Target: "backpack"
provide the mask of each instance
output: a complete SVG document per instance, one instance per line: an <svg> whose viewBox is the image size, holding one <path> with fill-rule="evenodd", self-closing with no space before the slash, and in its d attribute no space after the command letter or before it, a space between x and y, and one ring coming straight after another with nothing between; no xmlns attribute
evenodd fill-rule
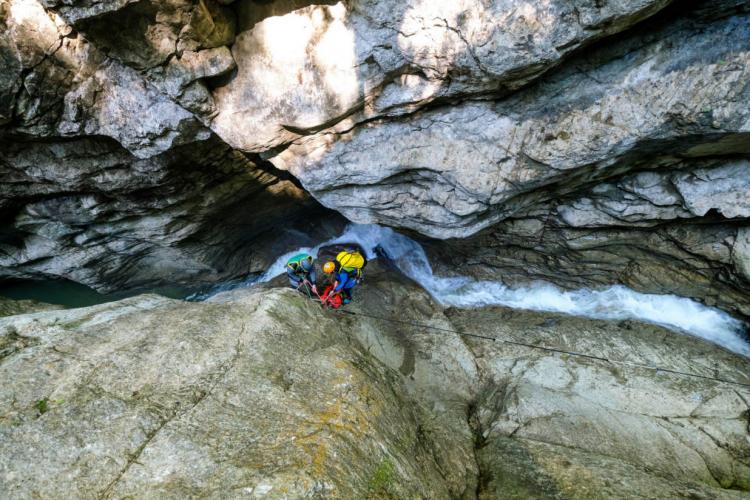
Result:
<svg viewBox="0 0 750 500"><path fill-rule="evenodd" d="M329 298L329 297L333 292L333 285L329 285L323 292L321 296L323 299L323 307L326 308L339 309L343 304L341 295L339 294Z"/></svg>
<svg viewBox="0 0 750 500"><path fill-rule="evenodd" d="M367 262L366 258L360 252L355 250L350 252L345 250L338 253L336 260L340 266L340 269L348 273L357 270L357 277L361 277L362 273L362 269L366 266Z"/></svg>

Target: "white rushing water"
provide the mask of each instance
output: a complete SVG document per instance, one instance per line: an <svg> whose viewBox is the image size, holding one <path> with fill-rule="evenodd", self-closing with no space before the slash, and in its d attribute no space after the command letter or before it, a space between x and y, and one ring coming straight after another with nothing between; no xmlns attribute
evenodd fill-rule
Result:
<svg viewBox="0 0 750 500"><path fill-rule="evenodd" d="M549 284L540 284L517 288L510 288L498 282L476 280L466 277L440 277L434 275L424 250L417 242L391 229L375 225L350 225L342 235L312 248L304 247L279 257L274 263L257 281L267 281L284 272L286 260L301 251L315 255L322 246L338 243L357 243L363 247L371 260L376 257L376 248L380 247L403 273L422 285L440 304L459 307L471 307L499 305L522 309L556 312L601 319L636 319L670 327L708 340L737 353L750 357L750 345L741 336L743 326L741 322L720 310L708 307L690 299L675 296L638 293L623 286L615 286L602 290L587 290L566 291Z"/></svg>

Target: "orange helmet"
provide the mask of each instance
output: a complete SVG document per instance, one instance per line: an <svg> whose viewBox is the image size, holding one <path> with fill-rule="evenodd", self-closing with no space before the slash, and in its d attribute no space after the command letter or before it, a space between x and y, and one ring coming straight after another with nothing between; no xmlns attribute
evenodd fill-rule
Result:
<svg viewBox="0 0 750 500"><path fill-rule="evenodd" d="M331 261L327 261L323 266L323 272L326 273L330 273L334 272L335 268L335 263Z"/></svg>

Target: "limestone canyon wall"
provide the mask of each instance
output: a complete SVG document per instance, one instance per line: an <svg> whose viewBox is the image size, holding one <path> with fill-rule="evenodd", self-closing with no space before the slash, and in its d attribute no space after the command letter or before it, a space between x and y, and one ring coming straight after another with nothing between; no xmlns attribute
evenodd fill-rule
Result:
<svg viewBox="0 0 750 500"><path fill-rule="evenodd" d="M590 0L466 0L232 1L152 0L115 2L2 0L0 53L7 70L0 81L0 137L2 144L3 275L17 276L62 276L103 288L162 280L167 276L210 281L257 268L276 228L291 218L306 226L319 204L357 222L385 224L424 236L439 268L516 283L542 278L570 287L624 283L643 291L680 293L750 316L749 176L750 86L750 9L746 1Z"/></svg>
<svg viewBox="0 0 750 500"><path fill-rule="evenodd" d="M4 64L0 84L0 272L5 277L26 278L63 277L107 291L172 283L198 285L232 277L242 270L263 270L275 253L271 247L285 229L292 230L319 208L299 186L273 173L273 168L228 146L192 113L139 71L105 53L35 0L0 2L0 52Z"/></svg>

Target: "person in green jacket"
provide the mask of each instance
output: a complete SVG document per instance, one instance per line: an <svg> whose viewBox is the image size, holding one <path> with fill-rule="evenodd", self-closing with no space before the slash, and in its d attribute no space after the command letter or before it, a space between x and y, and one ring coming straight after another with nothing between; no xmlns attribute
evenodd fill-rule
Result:
<svg viewBox="0 0 750 500"><path fill-rule="evenodd" d="M306 253L302 253L292 257L287 261L286 270L289 281L292 288L300 290L311 296L311 293L318 294L316 283L317 277L314 266L314 260L312 256Z"/></svg>

